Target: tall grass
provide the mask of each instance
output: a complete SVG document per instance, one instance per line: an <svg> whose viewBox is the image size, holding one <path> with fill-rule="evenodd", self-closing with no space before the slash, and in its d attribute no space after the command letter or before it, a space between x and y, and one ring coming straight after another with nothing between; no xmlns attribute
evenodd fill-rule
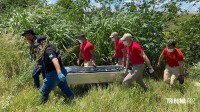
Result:
<svg viewBox="0 0 200 112"><path fill-rule="evenodd" d="M29 51L23 46L24 42L24 41L19 35L15 35L11 33L7 34L4 34L0 35L0 79L0 93L1 101L4 101L5 99L6 104L4 105L8 105L9 101L10 100L14 97L13 96L17 94L17 92L22 90L25 86L30 84L31 72L34 63L31 64L28 60L28 55L27 55Z"/></svg>
<svg viewBox="0 0 200 112"><path fill-rule="evenodd" d="M48 102L44 105L40 105L40 95L38 90L35 90L31 87L27 87L21 91L15 96L11 99L10 105L2 110L9 111L25 111L29 112L44 111L52 111L56 112L63 111L69 112L73 111L78 112L118 112L120 111L127 112L131 111L132 112L138 111L143 112L167 112L165 111L174 112L196 112L200 109L199 104L200 104L199 93L199 87L196 87L191 83L192 79L187 79L186 83L182 86L178 85L178 89L171 89L161 81L156 82L151 79L146 79L145 82L150 88L149 92L144 92L137 84L135 88L125 88L118 83L111 84L105 89L98 89L94 87L87 92L81 95L76 93L76 98L72 101L64 102L64 97L57 97L52 93L50 94L50 98ZM173 98L191 100L184 104L170 104L167 100L167 98Z"/></svg>

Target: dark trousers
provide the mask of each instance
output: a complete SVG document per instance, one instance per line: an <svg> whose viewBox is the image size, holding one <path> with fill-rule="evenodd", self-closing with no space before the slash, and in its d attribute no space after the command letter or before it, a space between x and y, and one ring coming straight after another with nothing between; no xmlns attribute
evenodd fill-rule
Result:
<svg viewBox="0 0 200 112"><path fill-rule="evenodd" d="M35 64L32 74L32 76L34 80L34 86L35 88L39 88L40 86L39 76L42 72L43 79L45 79L45 69L43 64L37 64L36 66Z"/></svg>
<svg viewBox="0 0 200 112"><path fill-rule="evenodd" d="M74 94L73 93L69 87L67 83L67 82L66 78L64 82L62 82L60 81L56 72L57 71L53 71L51 72L46 74L46 78L45 78L42 86L40 90L41 94L42 94L42 98L43 102L46 102L48 99L49 94L54 87L57 86L58 86L65 95L70 98L74 98ZM63 73L66 77L67 73L67 72L65 68L63 67L61 67L62 74Z"/></svg>

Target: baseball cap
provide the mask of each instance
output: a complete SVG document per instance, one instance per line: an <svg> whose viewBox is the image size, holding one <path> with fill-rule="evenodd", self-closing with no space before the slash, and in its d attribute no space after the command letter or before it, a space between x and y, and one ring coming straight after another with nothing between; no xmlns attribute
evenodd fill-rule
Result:
<svg viewBox="0 0 200 112"><path fill-rule="evenodd" d="M113 38L114 36L118 36L118 33L116 32L112 32L114 33L110 33L112 34L108 37Z"/></svg>
<svg viewBox="0 0 200 112"><path fill-rule="evenodd" d="M168 43L168 47L171 46L175 47L176 46L176 42L174 41L169 41Z"/></svg>
<svg viewBox="0 0 200 112"><path fill-rule="evenodd" d="M129 39L132 39L132 35L129 33L125 33L121 39L123 41L125 41Z"/></svg>
<svg viewBox="0 0 200 112"><path fill-rule="evenodd" d="M27 31L26 29L22 35L23 36L26 34L31 34L35 35L34 31L31 29L27 29Z"/></svg>

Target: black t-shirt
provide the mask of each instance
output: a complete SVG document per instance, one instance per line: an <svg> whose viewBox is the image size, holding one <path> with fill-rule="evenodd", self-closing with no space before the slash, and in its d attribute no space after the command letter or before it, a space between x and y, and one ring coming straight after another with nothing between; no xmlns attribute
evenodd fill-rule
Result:
<svg viewBox="0 0 200 112"><path fill-rule="evenodd" d="M61 59L61 55L58 48L55 47L51 45L50 45L45 49L44 54L44 59L43 60L46 72L47 73L51 72L56 70L52 61L52 59L57 58L61 67L63 66L62 63Z"/></svg>

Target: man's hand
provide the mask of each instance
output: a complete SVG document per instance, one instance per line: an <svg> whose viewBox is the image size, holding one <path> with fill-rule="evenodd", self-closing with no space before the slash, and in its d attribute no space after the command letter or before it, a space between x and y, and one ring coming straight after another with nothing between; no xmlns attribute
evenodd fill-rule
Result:
<svg viewBox="0 0 200 112"><path fill-rule="evenodd" d="M80 59L77 59L77 65L80 66Z"/></svg>
<svg viewBox="0 0 200 112"><path fill-rule="evenodd" d="M126 70L125 68L124 73L126 75L129 73L127 68Z"/></svg>
<svg viewBox="0 0 200 112"><path fill-rule="evenodd" d="M92 67L93 65L96 69L96 65L95 60L91 60L92 62Z"/></svg>
<svg viewBox="0 0 200 112"><path fill-rule="evenodd" d="M154 71L155 70L151 67L149 67L147 68L150 74L152 74Z"/></svg>
<svg viewBox="0 0 200 112"><path fill-rule="evenodd" d="M154 70L151 66L151 68L149 68L149 72L151 75L154 71Z"/></svg>
<svg viewBox="0 0 200 112"><path fill-rule="evenodd" d="M116 58L114 55L112 58L112 62L114 63Z"/></svg>
<svg viewBox="0 0 200 112"><path fill-rule="evenodd" d="M123 61L122 63L122 67L125 67L125 63Z"/></svg>
<svg viewBox="0 0 200 112"><path fill-rule="evenodd" d="M158 66L160 69L161 65L159 61L157 64L157 68Z"/></svg>
<svg viewBox="0 0 200 112"><path fill-rule="evenodd" d="M67 79L65 77L61 72L60 74L59 72L58 77L61 82L63 82Z"/></svg>

